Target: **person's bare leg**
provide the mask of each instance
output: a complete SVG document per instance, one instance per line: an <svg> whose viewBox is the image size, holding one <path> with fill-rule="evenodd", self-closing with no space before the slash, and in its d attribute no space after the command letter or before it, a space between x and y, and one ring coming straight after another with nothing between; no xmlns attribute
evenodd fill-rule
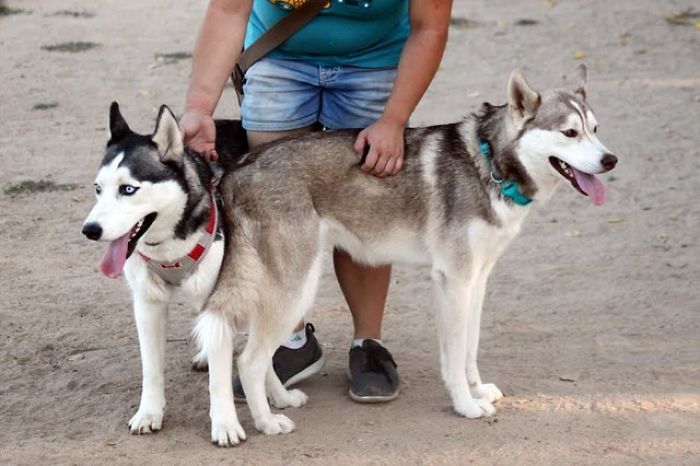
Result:
<svg viewBox="0 0 700 466"><path fill-rule="evenodd" d="M293 130L276 132L270 131L247 131L247 136L249 148L252 149L258 146L284 137L295 136L315 131L319 129L318 125L315 124L310 126ZM302 331L305 325L303 320L295 327L294 332Z"/></svg>
<svg viewBox="0 0 700 466"><path fill-rule="evenodd" d="M355 339L364 338L381 339L381 329L384 310L391 274L391 265L375 267L367 266L355 263L347 252L337 249L334 252L334 264L336 275L342 291L349 306L353 319Z"/></svg>

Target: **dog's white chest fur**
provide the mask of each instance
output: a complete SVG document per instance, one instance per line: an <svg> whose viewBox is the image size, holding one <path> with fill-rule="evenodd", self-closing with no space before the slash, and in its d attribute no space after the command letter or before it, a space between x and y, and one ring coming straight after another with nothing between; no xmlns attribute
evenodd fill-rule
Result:
<svg viewBox="0 0 700 466"><path fill-rule="evenodd" d="M520 231L523 222L531 207L520 206L508 203L493 192L491 198L491 206L498 222L496 225L480 219L473 220L468 227L468 236L470 243L472 257L479 259L482 263L492 266Z"/></svg>
<svg viewBox="0 0 700 466"><path fill-rule="evenodd" d="M124 269L124 274L135 300L140 299L146 301L168 302L175 293L181 294L199 311L211 293L216 282L223 257L224 241L215 241L190 275L183 280L180 286L174 287L168 285L149 268L144 260L137 254L132 255L127 262Z"/></svg>

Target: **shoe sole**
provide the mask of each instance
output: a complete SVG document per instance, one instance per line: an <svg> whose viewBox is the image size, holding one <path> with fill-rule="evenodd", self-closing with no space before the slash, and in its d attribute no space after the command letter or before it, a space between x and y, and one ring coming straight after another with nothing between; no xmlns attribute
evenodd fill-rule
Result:
<svg viewBox="0 0 700 466"><path fill-rule="evenodd" d="M283 384L285 388L289 388L289 387L302 381L320 372L325 365L326 359L325 353L322 354L318 361L317 361L289 379Z"/></svg>
<svg viewBox="0 0 700 466"><path fill-rule="evenodd" d="M389 402L397 398L400 391L398 390L392 394L388 395L360 396L353 393L351 389L348 392L351 399L356 402L368 404Z"/></svg>
<svg viewBox="0 0 700 466"><path fill-rule="evenodd" d="M352 392L352 387L348 391L349 397L354 401L360 403L364 403L368 404L388 402L393 400L397 398L399 394L399 390L398 386L396 390L393 394L385 395L359 396ZM350 384L352 380L349 368L346 372L347 377Z"/></svg>
<svg viewBox="0 0 700 466"><path fill-rule="evenodd" d="M285 388L288 388L306 379L307 379L320 372L325 365L326 359L325 353L322 354L318 361L315 362L289 379L283 384ZM244 397L239 397L234 395L234 400L240 402L247 402L247 399Z"/></svg>

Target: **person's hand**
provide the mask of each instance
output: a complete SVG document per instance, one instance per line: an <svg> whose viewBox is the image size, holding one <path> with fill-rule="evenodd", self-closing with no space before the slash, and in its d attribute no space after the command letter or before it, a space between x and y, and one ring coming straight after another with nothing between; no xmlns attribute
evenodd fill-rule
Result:
<svg viewBox="0 0 700 466"><path fill-rule="evenodd" d="M183 143L199 154L207 161L215 161L219 158L215 148L216 133L216 129L214 121L211 115L192 111L186 111L182 116L179 122L179 128L182 135Z"/></svg>
<svg viewBox="0 0 700 466"><path fill-rule="evenodd" d="M360 158L368 144L369 150L364 163L360 168L365 172L380 177L395 175L402 168L404 155L404 123L384 117L381 118L358 134L354 148Z"/></svg>

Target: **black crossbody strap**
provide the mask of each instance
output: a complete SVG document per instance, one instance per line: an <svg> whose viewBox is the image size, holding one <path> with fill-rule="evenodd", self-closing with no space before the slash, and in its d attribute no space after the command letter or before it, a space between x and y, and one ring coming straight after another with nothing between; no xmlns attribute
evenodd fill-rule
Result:
<svg viewBox="0 0 700 466"><path fill-rule="evenodd" d="M312 19L328 4L330 0L307 0L303 5L289 13L269 29L265 33L246 49L242 52L234 68L232 79L240 102L243 91L243 83L245 74L252 65L271 51L279 46Z"/></svg>

